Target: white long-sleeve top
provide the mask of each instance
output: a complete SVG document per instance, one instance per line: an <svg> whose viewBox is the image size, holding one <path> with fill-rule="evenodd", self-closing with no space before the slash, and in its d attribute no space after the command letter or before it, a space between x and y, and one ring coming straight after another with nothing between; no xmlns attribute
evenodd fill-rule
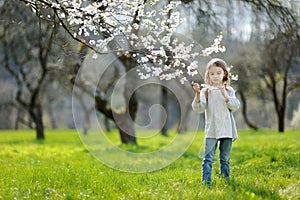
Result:
<svg viewBox="0 0 300 200"><path fill-rule="evenodd" d="M210 86L207 88L202 88L200 92L200 101L196 103L196 98L193 100L192 105L193 110L199 113L205 112L205 130L206 138L214 138L218 139L223 138L230 138L234 141L238 138L236 124L232 113L238 109L240 105L240 101L236 97L234 89L231 87L227 87L225 91L226 91L229 97L229 101L226 103L224 98L219 88L214 87ZM208 91L208 100L206 100L205 92Z"/></svg>

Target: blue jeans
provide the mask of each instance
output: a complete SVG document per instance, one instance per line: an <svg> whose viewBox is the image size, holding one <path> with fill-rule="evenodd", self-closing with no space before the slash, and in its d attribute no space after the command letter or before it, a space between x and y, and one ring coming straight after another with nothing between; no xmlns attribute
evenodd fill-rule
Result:
<svg viewBox="0 0 300 200"><path fill-rule="evenodd" d="M202 165L202 181L206 183L208 185L210 185L211 181L212 163L213 165L216 150L218 143L218 141L220 142L219 147L220 153L219 157L220 163L220 173L227 179L229 179L230 171L230 154L232 146L232 139L230 138L222 138L218 140L217 139L211 138L206 138L205 148L204 157Z"/></svg>

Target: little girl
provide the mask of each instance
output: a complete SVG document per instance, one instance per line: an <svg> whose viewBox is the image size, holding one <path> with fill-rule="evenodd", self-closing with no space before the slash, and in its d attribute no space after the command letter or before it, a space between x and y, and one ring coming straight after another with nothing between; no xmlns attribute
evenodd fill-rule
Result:
<svg viewBox="0 0 300 200"><path fill-rule="evenodd" d="M193 110L202 113L205 111L205 146L204 157L202 165L202 181L208 185L211 183L211 175L212 167L218 142L219 142L219 147L220 153L219 157L220 161L220 173L229 181L230 169L230 154L233 141L237 139L237 131L235 121L232 113L238 109L240 104L239 100L236 98L234 89L230 85L230 78L225 61L218 58L213 58L207 65L205 75L205 86L200 91L200 86L197 82L192 85L195 92L195 97L192 103Z"/></svg>

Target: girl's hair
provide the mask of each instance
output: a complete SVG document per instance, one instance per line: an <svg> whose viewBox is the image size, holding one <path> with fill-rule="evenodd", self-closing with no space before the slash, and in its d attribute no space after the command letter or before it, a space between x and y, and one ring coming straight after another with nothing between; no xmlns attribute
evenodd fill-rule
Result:
<svg viewBox="0 0 300 200"><path fill-rule="evenodd" d="M205 78L204 80L206 84L211 85L211 82L209 76L209 72L208 74L209 69L213 66L222 68L224 72L223 82L225 85L225 87L230 86L230 80L229 73L227 69L227 65L225 61L221 59L217 58L213 58L213 59L209 61L206 67Z"/></svg>

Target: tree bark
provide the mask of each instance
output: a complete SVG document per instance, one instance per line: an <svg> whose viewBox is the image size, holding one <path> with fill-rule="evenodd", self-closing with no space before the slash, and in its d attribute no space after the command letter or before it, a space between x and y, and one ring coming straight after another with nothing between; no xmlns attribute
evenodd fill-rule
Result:
<svg viewBox="0 0 300 200"><path fill-rule="evenodd" d="M132 119L127 116L129 115L123 114L119 115L118 114L117 120L119 120L117 124L117 125L120 135L121 141L123 144L130 143L137 144L137 143L135 135L135 131L133 121ZM118 126L119 123L121 126L122 127Z"/></svg>
<svg viewBox="0 0 300 200"><path fill-rule="evenodd" d="M133 121L135 120L136 114L138 107L138 102L136 97L133 91L136 85L136 80L137 80L135 71L133 72L129 72L135 64L134 60L129 57L123 55L118 58L124 65L126 72L126 82L124 85L124 91L123 95L125 100L126 105L124 106L124 110L120 111L121 110L114 110L108 103L108 98L104 92L98 91L95 96L95 106L97 110L113 121L114 121L119 131L122 144L123 143L130 143L137 144L135 136L135 130Z"/></svg>
<svg viewBox="0 0 300 200"><path fill-rule="evenodd" d="M90 112L85 112L84 114L84 118L83 131L84 135L87 135L88 133L88 131L90 127Z"/></svg>
<svg viewBox="0 0 300 200"><path fill-rule="evenodd" d="M284 114L286 112L282 111L279 115L278 113L278 121L279 119L278 126L278 131L281 133L283 133L285 129L285 121L284 123L285 119Z"/></svg>
<svg viewBox="0 0 300 200"><path fill-rule="evenodd" d="M164 109L166 113L166 122L165 120L164 124L160 124L162 125L161 132L162 135L167 136L168 134L168 126L167 128L168 122L168 92L166 88L162 84L161 89L161 104Z"/></svg>
<svg viewBox="0 0 300 200"><path fill-rule="evenodd" d="M248 119L247 110L247 103L244 93L241 91L239 91L240 97L241 97L242 105L242 114L245 122L249 128L256 130L258 130L258 127Z"/></svg>
<svg viewBox="0 0 300 200"><path fill-rule="evenodd" d="M30 116L33 121L35 125L36 135L36 139L41 140L45 139L44 128L44 126L42 116L42 110L41 105L36 105L34 106L29 108L29 112Z"/></svg>
<svg viewBox="0 0 300 200"><path fill-rule="evenodd" d="M104 121L104 125L107 132L110 132L111 131L109 123L109 118L105 116L103 117L105 117Z"/></svg>
<svg viewBox="0 0 300 200"><path fill-rule="evenodd" d="M131 99L130 103L125 112L120 113L117 111L113 111L110 106L107 105L107 103L106 99L102 99L100 96L102 95L97 95L95 98L96 109L103 114L108 118L115 122L116 125L120 135L121 141L123 143L130 143L137 144L136 138L135 135L134 123L133 122L135 118L136 110L137 106L137 102L135 102Z"/></svg>
<svg viewBox="0 0 300 200"><path fill-rule="evenodd" d="M181 114L180 121L178 125L177 132L180 134L186 131L187 131L188 113L189 115L190 109L189 110L190 104L187 104L182 111L184 111Z"/></svg>
<svg viewBox="0 0 300 200"><path fill-rule="evenodd" d="M23 119L23 114L21 110L17 107L16 106L17 112L17 116L15 122L14 129L17 130L19 129L19 122L22 117Z"/></svg>
<svg viewBox="0 0 300 200"><path fill-rule="evenodd" d="M54 100L51 100L50 102L49 100L48 111L49 116L50 120L52 129L57 129L57 125L55 117L53 111L53 107L52 109L53 105L52 107L53 104L52 104Z"/></svg>
<svg viewBox="0 0 300 200"><path fill-rule="evenodd" d="M126 110L124 114L120 116L123 117L122 123L123 121L123 125L126 129L128 131L123 131L119 129L122 143L132 143L137 144L136 138L135 135L134 120L135 122L136 115L138 108L138 101L134 92L134 88L136 87L137 74L134 72L130 72L131 68L136 65L136 62L130 57L124 56L124 55L120 57L120 59L124 65L126 70L126 82L124 90L124 96L126 105L128 103L126 106Z"/></svg>

